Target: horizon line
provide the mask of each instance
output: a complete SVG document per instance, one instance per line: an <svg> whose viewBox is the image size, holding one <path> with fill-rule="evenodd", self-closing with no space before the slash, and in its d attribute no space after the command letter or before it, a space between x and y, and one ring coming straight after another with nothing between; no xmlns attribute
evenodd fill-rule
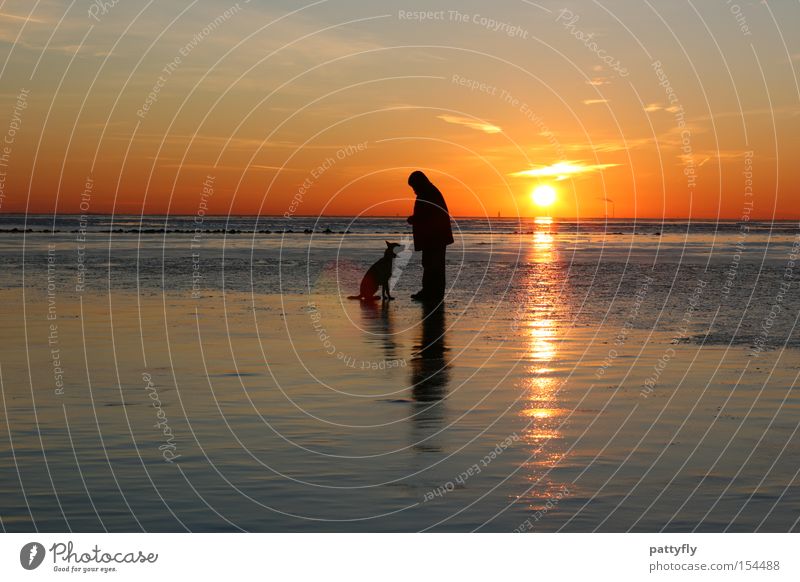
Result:
<svg viewBox="0 0 800 582"><path fill-rule="evenodd" d="M701 217L695 218L683 216L659 217L620 217L598 216L582 217L555 217L539 215L527 216L500 216L454 215L450 214L451 218L458 219L479 219L483 220L512 219L534 219L549 218L555 221L579 221L583 220L628 221L644 220L651 221L701 221L710 222L714 221L743 222L757 221L762 222L800 222L800 215L787 218L779 218L751 216L748 221L733 217ZM41 213L7 212L0 211L0 217L7 216L39 216L54 217L65 216L130 217L197 217L197 214L167 213L158 213L136 214L97 212L77 213ZM201 218L284 218L290 220L294 218L354 218L358 215L347 214L303 215L297 214L287 217L283 214L218 214L206 213ZM390 219L403 218L402 214L394 215L362 215L363 218L385 218Z"/></svg>

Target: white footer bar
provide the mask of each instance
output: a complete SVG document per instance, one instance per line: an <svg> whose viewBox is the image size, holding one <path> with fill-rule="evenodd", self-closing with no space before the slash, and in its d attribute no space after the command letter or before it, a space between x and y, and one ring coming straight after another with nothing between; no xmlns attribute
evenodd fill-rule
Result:
<svg viewBox="0 0 800 582"><path fill-rule="evenodd" d="M3 580L168 580L188 576L202 576L202 580L277 580L416 581L435 580L460 581L511 579L541 580L544 575L573 581L577 575L593 579L634 580L800 580L797 545L800 538L790 534L186 534L4 534L0 536L0 570Z"/></svg>

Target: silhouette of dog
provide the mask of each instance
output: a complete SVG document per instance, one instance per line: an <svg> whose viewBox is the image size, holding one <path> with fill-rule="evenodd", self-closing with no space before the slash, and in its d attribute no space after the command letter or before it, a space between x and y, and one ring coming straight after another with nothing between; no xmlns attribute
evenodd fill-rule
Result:
<svg viewBox="0 0 800 582"><path fill-rule="evenodd" d="M393 300L389 290L389 281L392 275L393 262L397 255L394 252L396 248L403 249L402 244L386 242L387 247L382 258L376 262L368 269L361 282L359 295L348 296L348 299L370 300L379 299L373 294L381 287L381 300Z"/></svg>

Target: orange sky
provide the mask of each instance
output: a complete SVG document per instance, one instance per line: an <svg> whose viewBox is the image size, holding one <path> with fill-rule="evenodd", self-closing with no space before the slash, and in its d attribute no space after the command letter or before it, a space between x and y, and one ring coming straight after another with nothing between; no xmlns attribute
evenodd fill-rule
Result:
<svg viewBox="0 0 800 582"><path fill-rule="evenodd" d="M788 219L800 216L799 122L797 71L800 43L792 24L800 21L800 7L792 3L742 3L737 15L723 2L695 5L659 2L637 6L621 1L596 4L542 2L538 8L526 2L393 3L322 2L303 10L294 2L220 2L215 0L151 6L124 1L104 10L46 2L7 1L0 10L1 104L0 212L69 213L87 212L195 214L205 198L210 214L408 214L413 198L404 180L412 169L424 169L444 193L454 215L597 217L614 211L617 217L739 218L749 207L751 217ZM533 186L549 183L558 191L557 203L545 211L530 203ZM211 175L214 195L202 195Z"/></svg>

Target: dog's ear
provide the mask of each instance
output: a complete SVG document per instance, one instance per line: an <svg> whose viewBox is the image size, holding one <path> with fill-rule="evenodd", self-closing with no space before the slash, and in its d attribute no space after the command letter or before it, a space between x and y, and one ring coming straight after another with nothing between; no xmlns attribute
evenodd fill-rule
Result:
<svg viewBox="0 0 800 582"><path fill-rule="evenodd" d="M391 247L391 243L389 241L385 241L385 242L387 246L387 247Z"/></svg>

